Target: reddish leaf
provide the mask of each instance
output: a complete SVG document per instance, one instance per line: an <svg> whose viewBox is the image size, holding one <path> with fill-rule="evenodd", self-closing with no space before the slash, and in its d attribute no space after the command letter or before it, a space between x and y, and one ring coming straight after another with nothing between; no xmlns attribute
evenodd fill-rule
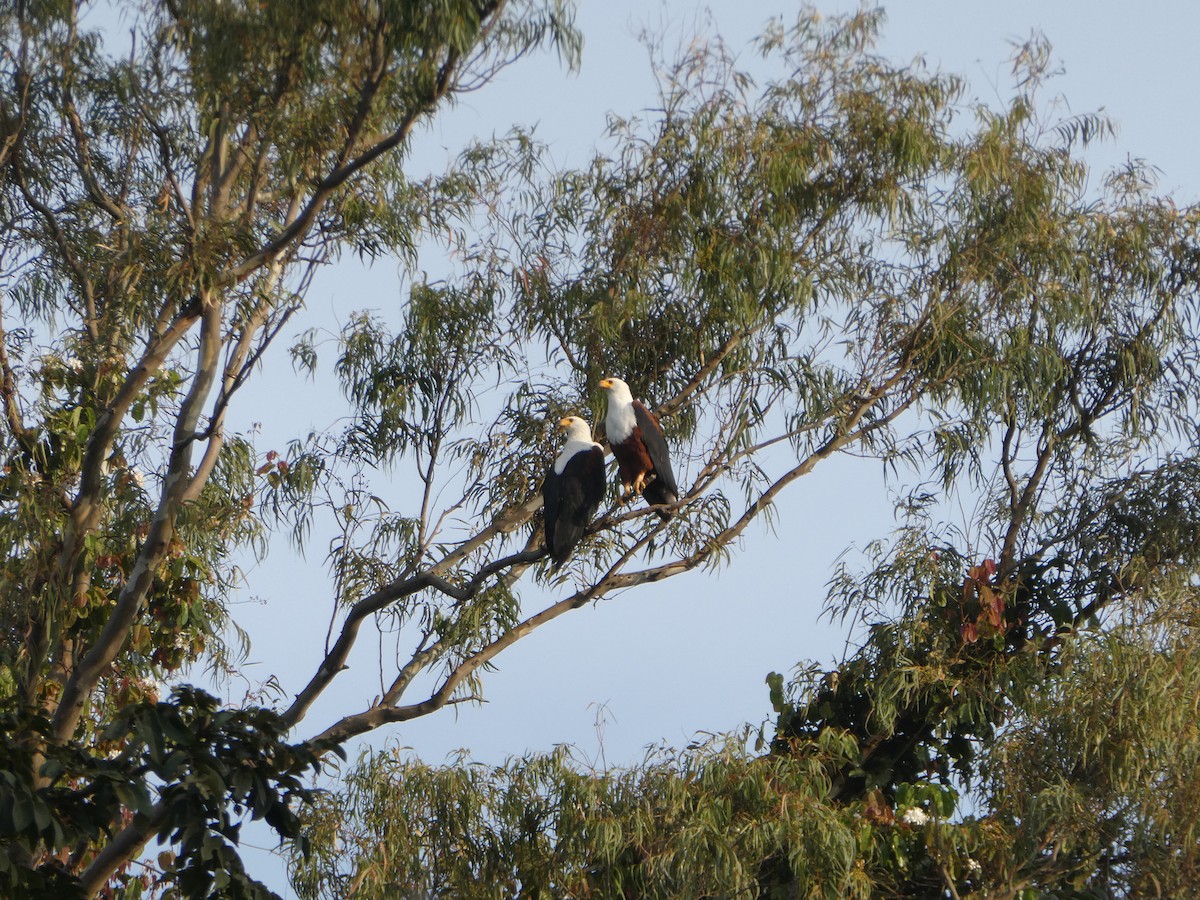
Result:
<svg viewBox="0 0 1200 900"><path fill-rule="evenodd" d="M980 585L979 590L980 600L987 617L988 622L995 628L1000 628L1003 621L1004 599L1002 594L993 590L989 587Z"/></svg>
<svg viewBox="0 0 1200 900"><path fill-rule="evenodd" d="M879 789L874 789L867 796L867 801L863 816L870 824L881 825L892 825L896 819L894 813Z"/></svg>

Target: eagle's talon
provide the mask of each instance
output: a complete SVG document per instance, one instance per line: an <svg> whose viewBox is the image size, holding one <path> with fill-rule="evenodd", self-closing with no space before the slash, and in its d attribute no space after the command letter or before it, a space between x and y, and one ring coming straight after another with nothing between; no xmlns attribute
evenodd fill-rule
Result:
<svg viewBox="0 0 1200 900"><path fill-rule="evenodd" d="M644 472L638 474L633 484L632 489L633 493L637 495L643 495L646 489L655 478L656 474L652 472L648 473Z"/></svg>

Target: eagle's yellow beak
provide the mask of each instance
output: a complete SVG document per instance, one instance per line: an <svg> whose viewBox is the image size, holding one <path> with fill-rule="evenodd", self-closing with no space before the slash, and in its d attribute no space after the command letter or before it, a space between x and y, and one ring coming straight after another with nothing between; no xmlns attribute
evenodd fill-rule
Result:
<svg viewBox="0 0 1200 900"><path fill-rule="evenodd" d="M612 379L606 377L599 382L599 386L603 389L608 389L612 387Z"/></svg>
<svg viewBox="0 0 1200 900"><path fill-rule="evenodd" d="M560 419L557 426L561 429L566 429L571 423L573 417L568 416Z"/></svg>

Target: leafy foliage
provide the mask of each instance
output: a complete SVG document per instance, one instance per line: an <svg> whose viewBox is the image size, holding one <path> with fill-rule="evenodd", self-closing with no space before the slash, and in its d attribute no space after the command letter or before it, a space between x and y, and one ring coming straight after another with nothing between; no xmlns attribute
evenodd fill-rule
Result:
<svg viewBox="0 0 1200 900"><path fill-rule="evenodd" d="M1101 117L1054 121L1041 100L1048 49L1036 40L1018 54L1014 95L1000 109L965 100L961 80L876 55L880 12L772 23L758 43L764 75L753 79L716 40L659 61L661 104L643 119L613 118L605 150L581 170L557 171L527 130L469 147L441 175L412 176L408 152L421 123L535 47L554 45L571 64L580 49L568 9L555 0L173 1L139 6L131 45L118 52L82 24L79 4L31 0L1 13L0 100L0 395L6 427L0 448L0 694L6 719L0 812L12 827L2 871L15 890L135 896L144 883L128 867L153 837L175 848L145 873L154 889L192 896L265 897L236 854L242 819L260 817L297 846L297 879L314 897L346 889L561 894L757 893L890 896L1167 890L1193 871L1192 788L1162 761L1196 757L1187 720L1198 549L1196 325L1200 214L1154 194L1145 170L1133 164L1093 186L1079 149L1109 129ZM390 754L367 758L343 796L318 800L302 779L349 738L483 696L487 667L504 650L561 616L615 593L725 561L783 491L840 452L876 458L903 488L901 530L833 578L828 610L854 624L862 645L833 671L770 678L778 719L762 759L726 745L656 758L629 772L585 773L560 754L505 766L432 768ZM621 374L662 416L681 478L681 508L667 520L640 506L606 508L562 573L543 562L538 488L554 452L547 424L588 409L603 374ZM226 708L191 687L158 692L197 663L236 672L231 609L245 552L266 553L284 536L301 546L329 526L331 639L290 705L267 710L258 696ZM329 342L310 320L291 353L305 374L330 364L347 404L336 426L263 451L230 414L279 336L301 317L314 270L346 254L400 258L408 288L399 314L350 312ZM284 742L339 677L367 621L389 636L379 696L347 700L322 732ZM436 283L416 268L426 246L452 261ZM299 806L307 806L319 853L305 863ZM964 528L939 520L962 502L975 510ZM380 840L383 814L409 823Z"/></svg>
<svg viewBox="0 0 1200 900"><path fill-rule="evenodd" d="M857 879L850 866L858 851L855 817L834 815L821 803L823 784L819 760L749 759L734 746L712 746L671 757L650 757L642 767L604 777L584 771L564 752L520 759L498 769L465 762L433 768L395 751L366 758L338 794L330 794L312 815L317 850L296 876L302 895L384 897L390 894L452 893L457 896L492 897L736 895L754 887L763 863L784 851L801 870L814 858L842 863L811 874L831 889L851 889ZM333 853L329 832L337 833L355 866L346 867L347 854ZM787 849L779 841L804 833L806 846ZM403 791L379 790L382 784L406 785Z"/></svg>
<svg viewBox="0 0 1200 900"><path fill-rule="evenodd" d="M277 714L261 708L220 709L216 698L187 686L176 688L167 702L144 701L124 707L106 726L94 753L76 744L57 747L39 765L44 787L26 776L39 761L14 735L26 736L31 724L44 737L52 733L49 720L7 713L6 720L0 813L4 818L4 875L12 896L84 896L70 872L94 853L71 859L66 848L86 848L100 840L114 823L142 819L171 823L163 837L179 847L178 854L166 853L163 880L175 883L180 896L229 895L267 897L273 894L245 874L236 849L242 819L264 819L282 837L303 842L295 805L312 801L316 793L306 779L320 768L323 754L337 748L288 744ZM125 870L110 889L113 896L133 896L154 879ZM31 867L13 864L21 857L35 861Z"/></svg>

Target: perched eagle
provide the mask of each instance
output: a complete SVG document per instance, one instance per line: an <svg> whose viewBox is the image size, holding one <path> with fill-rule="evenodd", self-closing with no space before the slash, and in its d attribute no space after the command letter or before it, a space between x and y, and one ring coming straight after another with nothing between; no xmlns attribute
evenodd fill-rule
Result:
<svg viewBox="0 0 1200 900"><path fill-rule="evenodd" d="M593 442L588 424L580 417L571 416L560 419L559 428L565 429L567 441L547 474L543 487L545 540L547 548L557 568L567 560L594 516L603 498L606 484L604 454L601 444Z"/></svg>
<svg viewBox="0 0 1200 900"><path fill-rule="evenodd" d="M609 377L600 381L600 387L607 391L607 412L605 422L607 438L616 458L626 500L640 493L651 506L677 503L679 492L670 462L668 448L662 429L654 415L639 401L634 399L627 384L619 378Z"/></svg>

